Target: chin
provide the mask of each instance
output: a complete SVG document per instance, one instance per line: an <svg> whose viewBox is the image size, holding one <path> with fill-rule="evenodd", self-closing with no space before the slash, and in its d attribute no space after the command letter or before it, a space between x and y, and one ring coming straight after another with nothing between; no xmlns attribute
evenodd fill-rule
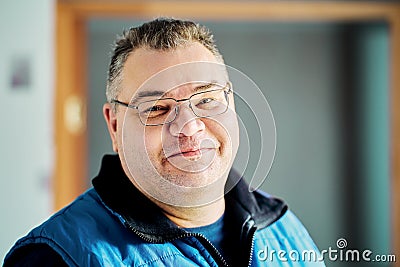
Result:
<svg viewBox="0 0 400 267"><path fill-rule="evenodd" d="M163 171L159 172L163 178L173 184L178 186L195 188L196 187L205 187L213 184L222 179L226 180L227 172L226 171L228 168L227 164L221 164L221 162L215 162L215 161L207 166L199 166L198 164L186 165L185 164L185 168L178 168L172 164L167 164L170 166L163 166L166 167Z"/></svg>

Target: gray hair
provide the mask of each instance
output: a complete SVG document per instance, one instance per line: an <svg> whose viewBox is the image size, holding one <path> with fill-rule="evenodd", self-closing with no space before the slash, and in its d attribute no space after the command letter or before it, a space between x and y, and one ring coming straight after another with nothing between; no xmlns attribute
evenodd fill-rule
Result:
<svg viewBox="0 0 400 267"><path fill-rule="evenodd" d="M157 50L167 51L184 45L190 42L198 42L206 47L219 61L223 62L222 57L216 45L212 34L208 28L193 22L167 18L159 18L146 23L138 27L131 28L127 31L124 31L122 36L116 42L113 50L107 78L107 87L106 91L107 101L111 102L112 99L116 99L120 91L120 85L122 78L122 70L127 59L130 53L134 50L142 47Z"/></svg>

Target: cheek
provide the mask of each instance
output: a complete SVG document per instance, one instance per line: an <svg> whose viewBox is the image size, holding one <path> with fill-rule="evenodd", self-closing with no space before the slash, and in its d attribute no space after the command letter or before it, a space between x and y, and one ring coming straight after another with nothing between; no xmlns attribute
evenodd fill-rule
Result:
<svg viewBox="0 0 400 267"><path fill-rule="evenodd" d="M144 138L142 142L143 144L143 148L149 156L153 156L158 155L162 152L162 136L161 131L162 130L149 127L147 127L146 129L145 127L145 132L140 136L144 136Z"/></svg>
<svg viewBox="0 0 400 267"><path fill-rule="evenodd" d="M133 120L126 120L124 126L119 130L120 136L119 140L120 146L124 152L129 154L131 158L138 160L142 160L150 157L156 153L161 145L160 138L161 134L158 128L150 127L144 127L140 125Z"/></svg>
<svg viewBox="0 0 400 267"><path fill-rule="evenodd" d="M239 144L239 126L237 114L235 110L234 104L233 100L232 100L227 112L222 116L221 120L221 124L225 127L225 131L232 143L232 147L237 147Z"/></svg>
<svg viewBox="0 0 400 267"><path fill-rule="evenodd" d="M210 120L206 123L206 127L211 134L219 141L224 149L228 148L231 149L236 150L239 143L239 130L237 121L236 114L228 112L218 117L215 117L214 120Z"/></svg>

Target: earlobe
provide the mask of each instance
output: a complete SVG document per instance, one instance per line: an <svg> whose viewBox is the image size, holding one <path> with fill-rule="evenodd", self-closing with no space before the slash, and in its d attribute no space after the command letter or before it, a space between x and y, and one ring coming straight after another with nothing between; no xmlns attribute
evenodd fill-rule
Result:
<svg viewBox="0 0 400 267"><path fill-rule="evenodd" d="M110 103L105 103L103 106L103 114L106 121L107 127L111 138L113 149L116 152L118 152L117 132L117 118L112 106Z"/></svg>

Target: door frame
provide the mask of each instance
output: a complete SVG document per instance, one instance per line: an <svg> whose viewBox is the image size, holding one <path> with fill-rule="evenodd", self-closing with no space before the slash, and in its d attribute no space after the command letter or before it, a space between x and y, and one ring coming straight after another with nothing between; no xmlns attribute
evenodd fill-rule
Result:
<svg viewBox="0 0 400 267"><path fill-rule="evenodd" d="M87 37L86 25L90 18L149 18L157 16L177 17L207 20L231 21L235 20L250 21L300 22L361 22L375 20L381 20L387 22L389 26L390 62L390 135L391 215L392 251L400 257L400 232L398 228L400 224L400 45L400 5L388 3L354 2L247 2L230 1L214 2L192 1L188 2L178 1L161 1L157 2L133 1L94 1L57 0L56 5L56 73L55 96L55 166L53 183L54 187L54 206L56 210L64 206L85 190L87 178L87 132L86 128L87 78L87 61L86 57ZM400 259L393 266L400 267Z"/></svg>

